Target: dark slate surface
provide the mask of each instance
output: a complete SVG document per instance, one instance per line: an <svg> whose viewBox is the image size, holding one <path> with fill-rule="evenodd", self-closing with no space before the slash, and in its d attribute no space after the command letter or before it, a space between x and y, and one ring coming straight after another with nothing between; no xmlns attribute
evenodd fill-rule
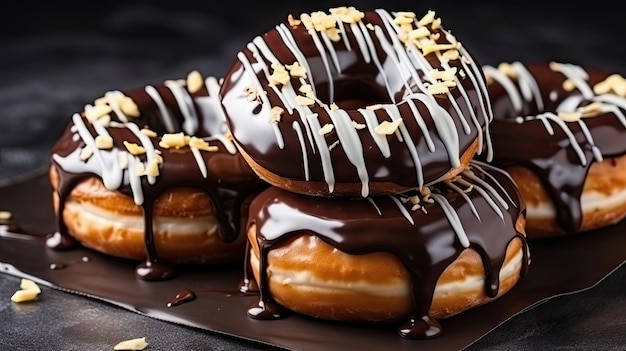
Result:
<svg viewBox="0 0 626 351"><path fill-rule="evenodd" d="M288 14L350 4L345 2L319 1L305 5L287 1L245 3L189 0L170 3L163 1L109 1L99 4L84 2L71 5L60 1L41 4L27 1L15 3L15 9L0 12L0 182L45 167L50 147L74 112L107 90L137 87L171 78L183 77L194 68L206 75L220 76L225 73L239 48L255 35L270 28ZM591 65L626 75L626 55L623 12L598 0L589 6L555 4L534 0L512 5L501 1L465 1L461 3L430 1L360 1L357 5L362 9L382 7L392 10L413 10L421 14L432 8L442 17L444 26L455 34L482 64L496 64L502 60L557 61ZM0 278L0 350L44 349L51 350L110 350L117 341L145 335L151 344L149 350L197 350L266 349L259 345L144 317L97 301L45 288L39 304L14 305L8 300L19 284L19 279L2 274ZM531 349L626 350L626 269L622 268L588 291L554 299L508 321L474 345L471 350L526 350Z"/></svg>

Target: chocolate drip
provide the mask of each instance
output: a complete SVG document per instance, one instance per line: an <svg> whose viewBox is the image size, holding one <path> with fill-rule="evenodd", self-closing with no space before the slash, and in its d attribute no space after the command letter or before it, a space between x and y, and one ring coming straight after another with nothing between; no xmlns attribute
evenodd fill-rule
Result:
<svg viewBox="0 0 626 351"><path fill-rule="evenodd" d="M192 301L196 299L196 295L193 291L186 289L184 289L177 293L173 299L167 303L167 307L172 307L176 306Z"/></svg>
<svg viewBox="0 0 626 351"><path fill-rule="evenodd" d="M322 240L344 252L355 255L384 251L394 254L405 266L411 277L413 311L407 322L402 324L398 331L403 336L413 338L427 338L439 334L441 328L437 322L428 317L435 287L441 274L460 254L465 248L457 237L449 218L438 204L426 205L427 214L420 211L410 212L411 222L390 197L371 197L376 206L366 200L353 200L341 198L328 199L298 195L275 188L269 188L252 200L249 225L257 225L257 240L260 250L259 276L260 301L248 311L250 316L261 319L282 317L286 312L271 296L267 282L267 260L269 252L297 235L313 233ZM435 192L444 195L461 220L462 226L472 248L480 254L486 275L485 282L485 293L491 297L497 296L499 284L498 276L505 259L506 248L513 239L518 238L523 244L523 264L522 275L526 273L528 262L526 243L524 235L515 229L516 221L526 212L522 204L510 203L508 207L500 206L504 218L491 220L477 218L472 211L472 205L479 215L495 216L494 209L485 198L475 192L469 193L471 203L457 193L440 184L434 186ZM503 186L504 191L498 193L504 198L518 194L515 186L505 174L491 171L492 176ZM484 180L492 184L483 174L477 173Z"/></svg>
<svg viewBox="0 0 626 351"><path fill-rule="evenodd" d="M112 112L112 122L117 124L105 127L114 144L112 150L97 150L98 154L85 161L79 159L78 154L88 143L84 139L85 133L95 138L99 130L83 116L76 115L52 150L52 165L59 177L56 193L59 199L57 209L57 232L48 236L48 247L59 250L75 247L78 243L68 232L62 216L67 198L78 183L91 177L99 178L106 186L108 172L117 172L122 175L116 190L140 202L144 218L146 258L136 269L137 277L147 280L158 280L169 279L176 273L175 266L159 257L155 243L153 206L166 191L178 188L189 188L198 190L208 195L212 201L217 222L218 234L221 240L227 243L235 242L240 234L241 206L249 195L263 188L264 184L220 132L225 132L225 125L220 116L217 100L208 101L207 92L205 88L192 97L196 124L196 137L216 138L209 144L217 149L213 151L200 151L200 160L192 152L189 147L175 148L160 147L158 138L149 140L164 160L159 167L159 174L152 184L145 175L140 178L140 185L133 187L129 180L131 169L122 170L115 168L119 161L117 151L126 150L124 141L142 145L142 140L135 131L146 123L155 131L166 132L164 119L152 97L141 88L125 92L137 105L140 112L140 117L125 117L129 124L121 124L122 116ZM169 124L191 128L195 125L189 122L189 116L185 117L180 102L176 100L172 90L162 84L153 86L173 119ZM148 155L139 155L140 162L147 162ZM206 167L206 178L201 173L201 166ZM184 88L180 88L183 94L188 94ZM77 121L84 129L76 125Z"/></svg>
<svg viewBox="0 0 626 351"><path fill-rule="evenodd" d="M596 161L593 150L599 151L603 158L617 157L626 154L626 129L616 114L626 112L619 106L606 101L602 103L611 107L606 110L617 112L605 112L582 120L588 131L584 130L578 122L569 122L565 125L571 132L583 155L586 162L582 162L570 139L563 129L553 121L547 121L553 130L552 136L547 131L543 121L539 119L524 119L516 121L517 116L534 116L551 111L564 110L559 106L567 99L579 99L577 106L584 106L593 102L579 90L567 91L563 88L563 83L568 77L561 73L550 69L547 64L530 64L525 66L531 76L536 82L543 104L543 109L537 108L540 104L536 97L524 101L520 111L516 111L506 90L496 81L489 86L490 93L493 103L495 121L490 125L494 152L493 164L503 168L521 166L531 170L539 179L554 205L557 223L565 233L574 233L580 230L582 222L581 198L585 181L591 165ZM584 69L589 76L583 83L591 87L607 78L608 73L593 69ZM592 136L593 145L587 137L586 133Z"/></svg>

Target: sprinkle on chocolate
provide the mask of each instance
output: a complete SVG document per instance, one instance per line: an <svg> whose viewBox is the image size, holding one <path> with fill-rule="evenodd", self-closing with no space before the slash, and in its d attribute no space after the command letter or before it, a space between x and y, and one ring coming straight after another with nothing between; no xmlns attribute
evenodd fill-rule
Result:
<svg viewBox="0 0 626 351"><path fill-rule="evenodd" d="M271 66L273 70L273 72L269 77L269 83L274 86L283 85L287 84L290 80L290 76L286 69L282 64L278 63L273 63Z"/></svg>
<svg viewBox="0 0 626 351"><path fill-rule="evenodd" d="M297 19L294 18L292 14L289 14L287 20L289 25L294 28L298 26L302 23L301 20Z"/></svg>
<svg viewBox="0 0 626 351"><path fill-rule="evenodd" d="M356 23L360 21L364 18L364 12L360 11L353 7L349 7L341 6L343 7L331 8L330 13L338 17L342 22L350 24Z"/></svg>
<svg viewBox="0 0 626 351"><path fill-rule="evenodd" d="M369 110L376 110L381 109L383 108L381 104L376 104L372 105L366 106L366 109Z"/></svg>
<svg viewBox="0 0 626 351"><path fill-rule="evenodd" d="M580 112L558 112L558 117L562 120L566 122L575 122L581 119L582 115Z"/></svg>
<svg viewBox="0 0 626 351"><path fill-rule="evenodd" d="M361 123L359 123L353 120L354 121L351 121L352 126L356 129L359 130L366 128L366 125Z"/></svg>
<svg viewBox="0 0 626 351"><path fill-rule="evenodd" d="M188 74L186 84L187 84L187 88L190 93L195 93L201 90L204 85L204 80L202 76L199 71L195 70L193 70Z"/></svg>
<svg viewBox="0 0 626 351"><path fill-rule="evenodd" d="M89 108L84 111L84 114L88 121L92 122L103 116L108 114L112 112L112 108L108 105L96 105L90 108Z"/></svg>
<svg viewBox="0 0 626 351"><path fill-rule="evenodd" d="M141 174L148 176L155 177L159 175L159 160L157 159L153 159L147 164L143 173Z"/></svg>
<svg viewBox="0 0 626 351"><path fill-rule="evenodd" d="M180 132L181 133L171 133L163 134L159 143L159 146L166 148L175 148L177 149L183 147L187 144L184 133Z"/></svg>
<svg viewBox="0 0 626 351"><path fill-rule="evenodd" d="M290 76L292 77L301 78L305 78L307 73L305 68L299 65L297 61L290 65L285 65L285 66L289 71Z"/></svg>
<svg viewBox="0 0 626 351"><path fill-rule="evenodd" d="M250 85L244 88L244 92L247 96L247 100L249 101L253 101L258 99L258 91L256 87L252 85Z"/></svg>
<svg viewBox="0 0 626 351"><path fill-rule="evenodd" d="M97 135L95 139L95 144L98 149L111 149L113 146L113 140L111 136L107 135Z"/></svg>
<svg viewBox="0 0 626 351"><path fill-rule="evenodd" d="M144 128L140 130L141 133L151 138L153 138L157 137L157 133L148 128Z"/></svg>
<svg viewBox="0 0 626 351"><path fill-rule="evenodd" d="M395 133L398 129L403 120L401 119L397 119L391 122L385 120L374 129L375 132L380 135L390 135Z"/></svg>
<svg viewBox="0 0 626 351"><path fill-rule="evenodd" d="M119 104L120 108L125 115L131 117L138 117L140 116L140 112L137 105L135 103L130 97L125 96L119 100Z"/></svg>
<svg viewBox="0 0 626 351"><path fill-rule="evenodd" d="M270 114L270 123L276 123L280 122L282 114L284 113L284 109L278 106L275 106L271 109Z"/></svg>
<svg viewBox="0 0 626 351"><path fill-rule="evenodd" d="M87 145L81 150L80 154L80 158L82 161L86 161L92 156L94 152L92 148L91 147Z"/></svg>
<svg viewBox="0 0 626 351"><path fill-rule="evenodd" d="M603 103L597 101L592 103L585 106L581 107L578 109L582 116L580 117L584 118L593 117L599 116L602 112Z"/></svg>
<svg viewBox="0 0 626 351"><path fill-rule="evenodd" d="M304 106L310 106L314 104L315 102L315 100L311 98L304 96L299 95L295 97L295 102L297 105Z"/></svg>
<svg viewBox="0 0 626 351"><path fill-rule="evenodd" d="M598 83L593 87L593 91L598 95L612 93L621 97L626 97L626 79L618 74L613 74L608 76L605 80Z"/></svg>
<svg viewBox="0 0 626 351"><path fill-rule="evenodd" d="M188 144L190 148L194 148L202 151L213 152L217 151L219 147L215 146L211 146L206 140L193 136L188 139Z"/></svg>
<svg viewBox="0 0 626 351"><path fill-rule="evenodd" d="M325 135L329 133L334 129L334 125L330 124L325 124L325 125L321 127L318 131L319 135Z"/></svg>
<svg viewBox="0 0 626 351"><path fill-rule="evenodd" d="M135 143L127 142L129 141L124 141L123 143L128 151L133 155L138 155L145 154L145 148Z"/></svg>

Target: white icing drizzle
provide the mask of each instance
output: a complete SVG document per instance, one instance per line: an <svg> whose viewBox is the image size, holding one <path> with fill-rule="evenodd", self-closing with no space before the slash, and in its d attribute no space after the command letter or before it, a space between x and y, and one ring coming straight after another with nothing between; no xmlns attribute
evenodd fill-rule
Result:
<svg viewBox="0 0 626 351"><path fill-rule="evenodd" d="M169 88L177 102L183 115L184 119L182 129L189 135L193 135L197 132L198 124L198 120L194 105L192 100L190 96L184 88L179 84L175 81L169 80L164 82L164 85Z"/></svg>
<svg viewBox="0 0 626 351"><path fill-rule="evenodd" d="M469 240L460 220L455 210L445 198L445 197L439 194L431 194L431 198L435 200L440 206L446 216L447 217L452 228L457 235L457 237L463 247L468 248L470 245Z"/></svg>
<svg viewBox="0 0 626 351"><path fill-rule="evenodd" d="M128 122L128 120L127 116L123 113L121 108L120 107L118 102L120 97L122 97L125 95L121 92L116 90L117 91L109 91L104 94L104 96L107 100L107 102L113 111L122 122Z"/></svg>
<svg viewBox="0 0 626 351"><path fill-rule="evenodd" d="M414 225L414 221L409 212L397 197L393 196L389 196L389 197L397 206L406 219L413 225Z"/></svg>
<svg viewBox="0 0 626 351"><path fill-rule="evenodd" d="M300 126L301 125L294 121L292 124L292 126L296 133L301 147L302 152L303 164L303 168L306 182L307 181L308 181L310 176L309 173L309 169L308 156L306 151L306 147L302 131Z"/></svg>
<svg viewBox="0 0 626 351"><path fill-rule="evenodd" d="M382 215L382 214L379 207L375 202L373 198L369 197L367 197L367 200L373 205L376 210L378 214L378 215Z"/></svg>
<svg viewBox="0 0 626 351"><path fill-rule="evenodd" d="M324 136L314 132L313 136L319 151L321 162L322 160L322 168L325 180L328 186L329 193L332 193L334 190L335 180L330 153L329 149ZM319 122L317 113L307 116L307 121L311 129L316 130L320 130L321 126Z"/></svg>
<svg viewBox="0 0 626 351"><path fill-rule="evenodd" d="M157 90L153 86L149 85L145 87L145 92L150 96L157 106L161 117L161 119L164 124L165 128L168 133L175 133L177 130L176 121L170 113Z"/></svg>
<svg viewBox="0 0 626 351"><path fill-rule="evenodd" d="M349 160L355 167L362 184L361 195L366 198L369 194L369 176L366 168L364 156L362 152L362 145L356 129L353 127L351 118L345 110L340 110L332 111L328 108L327 112L331 118L335 127L336 132L340 142L343 146L344 151Z"/></svg>

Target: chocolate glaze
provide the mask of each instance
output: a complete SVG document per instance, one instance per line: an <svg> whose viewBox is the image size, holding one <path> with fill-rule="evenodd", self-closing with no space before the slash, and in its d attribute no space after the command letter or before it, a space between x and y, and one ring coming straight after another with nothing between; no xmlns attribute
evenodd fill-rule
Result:
<svg viewBox="0 0 626 351"><path fill-rule="evenodd" d="M440 52L424 55L413 47L413 54L399 41L392 15L383 10L365 12L365 19L355 24L342 23L339 27L346 39L317 45L315 37L323 43L320 32L312 36L302 24L295 26L282 24L256 38L243 49L225 77L220 93L228 124L238 145L261 167L283 178L328 183L328 192L315 195L327 195L333 192L334 183L363 183L362 196L368 196L368 183L392 183L408 188L415 188L436 180L448 172L467 148L475 141L483 142L483 129L490 118L490 110L482 71L471 56L448 31L428 26L438 44L458 44L461 59L445 60ZM306 79L291 78L287 86L274 90L267 82L274 60L286 66L296 62L308 68ZM444 70L450 68L459 69L455 77L457 85L448 95L431 95L425 87L433 82L427 74L432 70ZM384 121L390 121L402 118L401 136L387 135L388 153L373 128ZM299 106L292 101L304 82L313 86L319 103L307 107ZM277 106L285 110L279 123L268 123L270 110ZM250 102L244 90L251 86L259 88L261 97ZM411 57L413 64L401 63L408 66L398 75L396 57ZM336 128L319 140L317 123L321 126L332 123ZM347 110L333 111L329 107L333 102ZM366 106L382 103L382 107L371 112ZM351 120L367 127L354 131ZM372 39L370 43L361 48L361 40ZM365 26L370 24L378 29L372 31ZM362 104L355 107L352 101L358 101ZM433 141L430 147L426 135ZM337 64L332 63L336 55Z"/></svg>
<svg viewBox="0 0 626 351"><path fill-rule="evenodd" d="M240 234L240 218L243 203L248 196L264 186L225 136L226 127L215 96L210 96L207 85L196 93L191 94L184 88L167 88L171 82L151 86L158 94L171 117L169 121L146 89L129 90L123 93L134 101L140 112L140 117L128 117L117 111L110 112L112 123L105 128L113 140L114 146L112 150L99 150L100 165L95 154L85 162L77 158L78 153L87 144L76 123L84 125L87 133L94 137L98 135L98 129L82 114L76 114L52 149L51 165L58 171L59 181L57 192L60 200L57 212L57 232L49 236L48 246L57 249L68 249L78 244L69 234L61 216L65 202L75 185L89 177L99 177L108 188L136 198L139 193L143 199L139 201L144 213L146 260L137 267L137 277L147 280L161 280L171 278L175 273L174 265L163 261L156 250L153 233L153 204L164 192L178 187L193 188L203 191L211 197L218 223L218 233L223 242L234 242ZM160 173L152 185L146 176L140 177L140 189L134 188L129 181L130 167L122 171L123 180L114 186L107 186L107 172L116 172L118 152L125 150L124 141L142 145L142 140L130 127L137 129L147 125L158 134L184 132L209 141L211 146L217 147L217 151L200 151L201 162L195 158L189 147L175 149L158 146L160 138L150 138L151 146L160 151L163 161L159 168ZM201 174L202 161L207 169L206 178ZM139 162L146 162L149 155L139 155ZM176 99L175 91L188 99ZM127 124L121 124L125 119L129 120Z"/></svg>
<svg viewBox="0 0 626 351"><path fill-rule="evenodd" d="M548 63L531 63L527 64L515 63L518 71L526 69L540 94L543 107L535 96L522 100L521 109L514 108L510 94L497 79L488 85L495 118L491 126L491 133L494 151L493 164L502 167L523 166L536 174L542 183L555 207L557 223L565 233L579 232L582 220L581 197L585 180L590 167L597 159L594 155L594 149L605 158L621 156L626 153L626 127L617 116L625 112L626 102L623 98L612 94L605 94L621 101L621 106L610 102L603 102L605 108L614 108L616 112L606 112L591 118L583 118L584 124L592 137L592 142L585 135L585 131L579 122L565 122L567 129L560 128L552 119L548 121L555 133L549 134L541 119L532 117L540 114L561 112L573 112L572 107L565 107L566 102L576 101L575 108L587 105L597 100L599 95L592 92L585 97L580 87L569 92L564 89L563 82L569 77L562 73L552 70ZM588 76L582 85L583 89L591 88L608 77L609 73L597 69L578 67ZM584 156L586 163L582 162L565 131L571 131ZM515 89L521 95L520 84L513 80ZM518 116L526 117L519 120Z"/></svg>
<svg viewBox="0 0 626 351"><path fill-rule="evenodd" d="M427 212L411 211L411 204L402 204L394 195L361 199L310 197L292 193L272 187L262 192L251 201L248 226L255 225L257 229L256 237L260 248L259 281L260 300L248 312L251 317L259 319L269 319L283 317L288 312L273 299L267 283L267 258L269 252L295 236L305 233L312 233L331 245L347 253L356 255L383 251L392 253L400 259L411 276L413 289L410 293L413 301L413 310L398 330L399 334L408 338L430 338L442 332L439 323L428 316L434 290L438 279L446 267L450 265L466 247L473 249L481 256L486 274L484 290L489 297L497 296L499 288L499 273L504 261L506 249L511 240L518 238L522 240L524 253L522 275L526 274L528 263L527 248L524 234L517 231L515 225L520 216L525 216L525 206L520 201L516 186L505 172L484 164L473 163L470 169L481 180L492 187L493 193L485 183L471 179L474 188L488 189L483 193L477 189L467 193L469 200L446 183L435 184L431 188L437 201L424 205ZM468 241L464 243L454 224L453 216L447 215L440 201L447 202L458 216L464 233ZM253 279L246 268L247 280ZM502 212L502 218L498 217L497 211ZM463 172L463 179L470 180ZM394 235L380 235L387 232ZM496 201L490 205L489 199ZM473 213L474 209L480 218ZM495 200L499 196L502 201Z"/></svg>

